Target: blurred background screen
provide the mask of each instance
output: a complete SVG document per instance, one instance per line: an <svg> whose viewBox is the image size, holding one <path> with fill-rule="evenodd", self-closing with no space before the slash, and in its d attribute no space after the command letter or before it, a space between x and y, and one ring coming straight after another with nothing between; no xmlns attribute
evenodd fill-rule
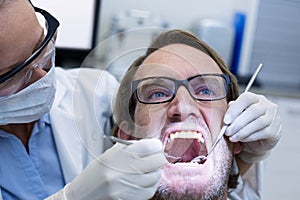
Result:
<svg viewBox="0 0 300 200"><path fill-rule="evenodd" d="M64 63L68 63L68 67L72 67L72 65L79 67L79 65L82 61L95 45L96 41L96 37L98 30L99 9L100 5L100 0L63 0L65 1L55 0L48 1L42 0L32 0L33 5L38 7L43 8L49 12L59 20L60 26L58 30L58 34L56 44L57 50L56 61L56 65L61 66L67 65Z"/></svg>

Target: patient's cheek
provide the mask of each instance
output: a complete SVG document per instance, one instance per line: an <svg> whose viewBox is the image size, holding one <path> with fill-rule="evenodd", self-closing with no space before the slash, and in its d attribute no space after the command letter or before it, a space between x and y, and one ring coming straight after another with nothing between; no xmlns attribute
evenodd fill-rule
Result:
<svg viewBox="0 0 300 200"><path fill-rule="evenodd" d="M135 122L137 126L144 127L149 125L151 121L151 117L149 111L149 109L145 108L140 107L142 106L137 106L135 112Z"/></svg>
<svg viewBox="0 0 300 200"><path fill-rule="evenodd" d="M166 121L166 110L163 106L150 104L149 105L143 104L138 104L135 110L135 120L136 124L143 127L146 126L150 126L153 128L160 125L161 124Z"/></svg>
<svg viewBox="0 0 300 200"><path fill-rule="evenodd" d="M137 106L135 112L135 134L139 135L143 138L160 138L161 136L161 132L163 128L166 121L166 113L164 109L160 109L159 110L157 106L149 105L145 105L147 106L141 105L143 106Z"/></svg>

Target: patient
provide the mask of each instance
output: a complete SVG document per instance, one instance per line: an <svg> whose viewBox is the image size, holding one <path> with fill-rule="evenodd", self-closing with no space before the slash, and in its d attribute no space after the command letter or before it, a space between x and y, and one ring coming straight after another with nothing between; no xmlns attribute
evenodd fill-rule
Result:
<svg viewBox="0 0 300 200"><path fill-rule="evenodd" d="M239 94L237 82L220 57L209 47L190 33L178 30L172 30L161 34L152 42L145 55L137 59L128 70L122 81L117 95L114 113L116 125L113 133L121 139L132 140L143 138L158 138L162 141L168 163L162 169L162 174L157 191L152 199L227 199L229 187L228 183L235 155L241 152L243 145L239 142L231 142L227 136L223 137L205 163L201 164L191 162L194 157L205 155L211 149L223 125L223 119L228 107L228 102L237 99ZM239 165L240 169L249 167L251 162L244 165ZM246 94L252 96L256 94Z"/></svg>

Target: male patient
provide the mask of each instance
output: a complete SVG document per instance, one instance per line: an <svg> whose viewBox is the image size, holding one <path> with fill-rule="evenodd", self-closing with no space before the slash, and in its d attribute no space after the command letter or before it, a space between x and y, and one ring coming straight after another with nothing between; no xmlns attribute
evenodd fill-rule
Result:
<svg viewBox="0 0 300 200"><path fill-rule="evenodd" d="M252 93L243 94L237 99L239 94L236 79L230 72L220 57L204 43L189 33L178 30L172 30L161 34L152 42L145 55L137 59L131 66L124 77L117 95L114 113L116 124L114 134L123 139L132 140L143 138L158 138L162 141L166 157L169 162L162 169L162 174L157 191L153 199L228 199L228 183L235 155L240 154L237 159L240 170L245 171L255 161L262 160L275 145L279 138L280 134L276 128L281 125L274 118L274 112L269 110L276 110L276 105L270 102L263 97ZM225 119L231 124L226 134L218 144L211 155L204 164L195 163L191 162L193 158L207 154L212 147L222 127L225 113L229 115L229 111L232 119ZM247 109L252 109L257 102L264 111L247 113ZM257 146L256 140L264 141L270 141L262 147ZM235 100L238 105L228 109L228 102ZM245 138L261 134L261 138L257 137L251 141ZM246 141L248 146L242 151L243 144L238 141ZM253 122L258 125L254 128L250 128ZM255 148L259 148L259 154L254 153ZM271 135L269 128L274 127ZM262 126L262 121L269 121ZM249 154L252 159L249 163Z"/></svg>

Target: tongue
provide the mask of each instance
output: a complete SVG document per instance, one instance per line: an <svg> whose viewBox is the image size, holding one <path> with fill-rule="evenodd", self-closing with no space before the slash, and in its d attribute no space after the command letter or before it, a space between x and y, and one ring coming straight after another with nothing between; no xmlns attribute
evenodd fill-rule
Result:
<svg viewBox="0 0 300 200"><path fill-rule="evenodd" d="M189 138L175 138L166 145L165 149L165 153L166 153L174 158L166 158L170 161L169 162L181 161L179 162L189 162L195 157L199 155L200 150L201 150L199 141L197 139ZM174 160L174 159L175 157L179 158Z"/></svg>

